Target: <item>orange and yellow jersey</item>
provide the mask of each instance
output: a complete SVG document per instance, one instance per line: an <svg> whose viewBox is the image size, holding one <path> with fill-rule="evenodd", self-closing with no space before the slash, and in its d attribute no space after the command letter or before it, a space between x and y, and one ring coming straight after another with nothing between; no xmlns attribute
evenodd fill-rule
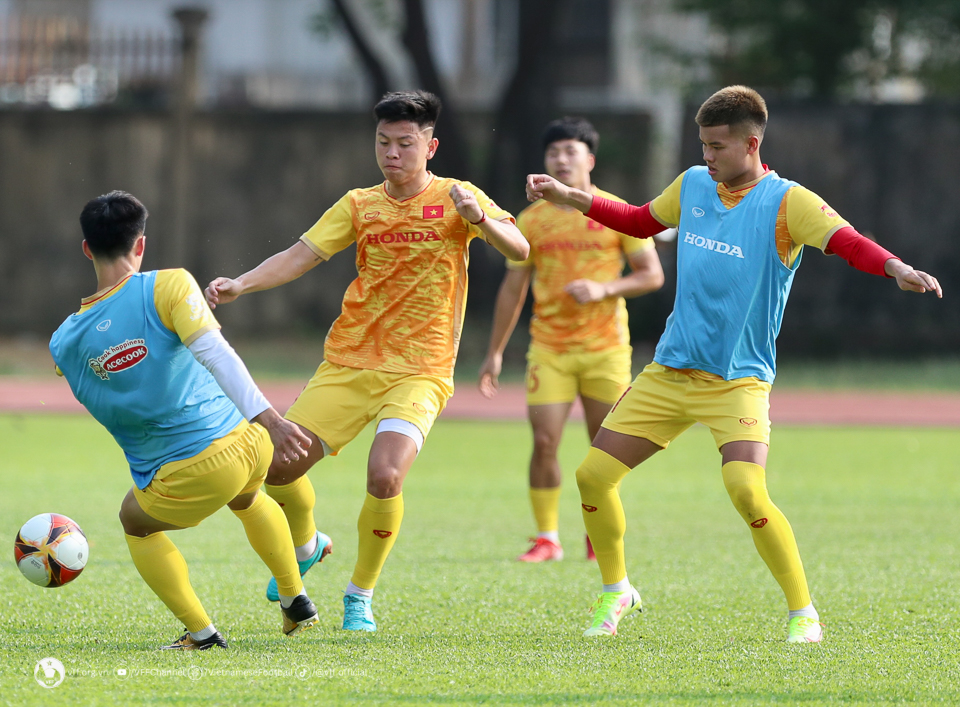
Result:
<svg viewBox="0 0 960 707"><path fill-rule="evenodd" d="M518 227L530 243L530 256L523 262L508 262L508 268L533 268L534 315L530 325L532 344L555 353L581 353L602 351L629 344L628 317L623 297L605 299L594 303L580 304L564 290L566 285L577 279L588 279L598 282L609 282L622 277L626 257L656 247L652 239L638 239L616 232L585 216L577 210L564 208L541 199L523 210L518 217ZM594 187L594 195L623 202L619 198Z"/></svg>
<svg viewBox="0 0 960 707"><path fill-rule="evenodd" d="M325 260L355 242L358 276L346 290L341 312L327 335L324 351L326 360L343 366L389 372L431 375L445 378L452 376L460 339L467 293L468 243L482 232L459 215L448 193L455 183L473 192L488 218L497 220L514 219L471 183L431 175L431 180L420 193L401 201L389 196L383 184L371 188L351 190L334 205L300 238L314 253Z"/></svg>
<svg viewBox="0 0 960 707"><path fill-rule="evenodd" d="M831 236L849 223L841 217L818 195L804 187L797 185L787 190L780 203L775 229L776 247L781 260L787 267L792 267L803 245L810 245L824 251ZM675 228L680 222L680 193L684 172L659 196L650 203L651 214L661 223ZM718 196L727 209L734 208L771 171L767 170L760 178L732 189L721 183L717 185Z"/></svg>

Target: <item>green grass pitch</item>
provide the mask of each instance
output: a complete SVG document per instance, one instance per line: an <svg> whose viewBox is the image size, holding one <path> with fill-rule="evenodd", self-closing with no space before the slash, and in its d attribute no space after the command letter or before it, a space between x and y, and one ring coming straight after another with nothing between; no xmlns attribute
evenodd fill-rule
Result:
<svg viewBox="0 0 960 707"><path fill-rule="evenodd" d="M598 643L583 640L588 606L599 586L599 570L583 559L583 535L573 471L587 449L582 426L570 426L561 453L565 474L560 527L567 560L529 567L515 562L533 528L525 490L529 432L522 422L487 423L440 420L406 482L404 527L378 587L374 607L381 630L373 636L340 632L341 596L356 557L356 516L361 503L369 432L310 473L318 494L317 525L334 537L335 553L307 576L307 588L320 610L321 624L294 640L281 636L279 610L262 599L267 573L245 541L240 522L224 509L197 528L172 534L187 559L197 591L231 649L191 654L159 653L156 647L179 636L180 627L138 576L127 553L116 511L130 482L121 452L90 417L0 416L0 529L10 544L1 571L0 704L266 705L271 704L646 704L673 705L960 703L960 476L957 472L960 430L775 428L768 475L772 495L793 523L827 635L822 645L786 646L783 597L751 545L750 534L725 495L719 475L719 457L706 430L697 427L627 478L621 487L628 518L628 568L644 599L644 615L624 622L619 637ZM79 580L51 591L28 584L12 562L12 540L22 521L47 510L65 513L81 523L91 543L91 561ZM51 656L65 664L67 677L57 689L42 689L34 679L34 665Z"/></svg>

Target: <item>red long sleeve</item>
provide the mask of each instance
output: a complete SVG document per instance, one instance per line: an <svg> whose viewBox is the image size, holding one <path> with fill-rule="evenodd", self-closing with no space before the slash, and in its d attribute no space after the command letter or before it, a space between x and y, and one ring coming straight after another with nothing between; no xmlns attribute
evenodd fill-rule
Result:
<svg viewBox="0 0 960 707"><path fill-rule="evenodd" d="M590 209L585 215L590 218L615 231L639 238L647 238L661 232L667 228L654 218L650 210L649 203L640 207L600 197L595 196Z"/></svg>
<svg viewBox="0 0 960 707"><path fill-rule="evenodd" d="M827 253L834 253L838 255L856 269L872 274L887 277L884 268L886 261L891 258L899 260L899 258L869 239L863 236L850 226L846 226L835 232L828 242Z"/></svg>

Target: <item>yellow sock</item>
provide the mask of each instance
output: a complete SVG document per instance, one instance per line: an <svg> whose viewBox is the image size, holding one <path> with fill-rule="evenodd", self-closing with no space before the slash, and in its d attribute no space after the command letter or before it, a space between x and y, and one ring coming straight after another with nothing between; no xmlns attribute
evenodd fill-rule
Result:
<svg viewBox="0 0 960 707"><path fill-rule="evenodd" d="M559 523L559 501L561 490L560 486L553 488L530 488L530 498L538 530L541 533L558 531Z"/></svg>
<svg viewBox="0 0 960 707"><path fill-rule="evenodd" d="M604 584L615 584L627 577L623 540L626 527L626 522L619 494L619 485L630 469L612 456L591 446L587 456L578 468L576 476L580 491L584 523L595 553Z"/></svg>
<svg viewBox="0 0 960 707"><path fill-rule="evenodd" d="M724 484L737 510L750 527L755 546L785 594L789 611L798 610L810 604L811 600L803 567L793 531L787 519L771 500L766 487L764 468L756 464L745 462L729 462L722 467Z"/></svg>
<svg viewBox="0 0 960 707"><path fill-rule="evenodd" d="M134 564L145 582L184 625L188 631L198 632L212 623L190 584L187 565L183 557L172 541L161 531L142 538L124 535Z"/></svg>
<svg viewBox="0 0 960 707"><path fill-rule="evenodd" d="M279 594L286 596L297 596L303 589L293 544L290 539L289 527L283 513L275 500L263 493L258 493L253 503L246 509L233 512L243 524L249 543L271 571L277 582Z"/></svg>
<svg viewBox="0 0 960 707"><path fill-rule="evenodd" d="M402 494L388 499L378 499L368 493L358 520L359 541L357 561L351 581L357 586L364 589L374 588L385 561L394 544L401 525L404 509Z"/></svg>
<svg viewBox="0 0 960 707"><path fill-rule="evenodd" d="M295 547L307 544L314 538L317 530L313 514L316 498L315 491L308 477L304 475L292 483L281 486L264 485L268 495L276 501L281 508L288 522L293 543Z"/></svg>

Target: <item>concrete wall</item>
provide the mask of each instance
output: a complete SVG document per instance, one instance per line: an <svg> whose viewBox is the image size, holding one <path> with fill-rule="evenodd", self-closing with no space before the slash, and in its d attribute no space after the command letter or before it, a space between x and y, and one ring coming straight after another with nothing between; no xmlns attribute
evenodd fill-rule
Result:
<svg viewBox="0 0 960 707"><path fill-rule="evenodd" d="M63 113L43 111L0 111L0 245L0 335L33 334L46 337L97 286L92 268L81 252L78 216L86 200L113 189L125 189L139 197L150 211L145 269L185 265L202 285L217 275L236 276L292 243L350 188L374 185L383 180L374 158L373 121L369 114L296 112L222 112L198 114L194 122L191 177L193 193L186 215L190 235L185 262L171 262L165 256L164 239L173 227L174 193L170 184L174 140L170 118L162 113L92 110ZM343 292L356 273L352 248L297 281L282 288L246 297L216 313L231 335L315 332L322 335L339 312ZM602 187L636 201L650 197L644 170L650 123L645 115L620 114L594 117L603 136L597 180ZM471 267L471 313L489 317L502 271L503 257L484 244L477 245ZM464 116L478 175L490 133L490 116ZM521 181L499 200L504 207L516 210L526 205Z"/></svg>
<svg viewBox="0 0 960 707"><path fill-rule="evenodd" d="M118 187L136 193L149 207L147 268L187 265L202 284L217 275L236 275L291 244L349 188L377 184L381 178L373 157L372 120L367 114L220 112L196 116L192 166L194 193L187 216L191 235L186 263L164 261L164 238L172 227L173 194L169 184L172 131L166 114L100 110L65 113L34 111L0 113L0 335L34 334L45 338L96 287L92 269L80 251L79 211L89 198ZM900 292L891 282L853 271L842 261L808 248L796 279L779 341L780 355L955 355L960 348L960 308L949 304L960 289L960 183L955 176L960 157L960 106L835 106L774 104L762 152L765 163L818 193L854 225L909 262L938 276L947 294L943 301ZM355 274L352 249L284 288L247 297L217 312L231 336L324 332L338 313L342 293ZM646 171L650 123L644 114L593 116L602 137L595 182L637 204L655 196L666 184L652 184ZM672 306L673 249L660 248L669 282L661 293L629 302L635 339L654 343ZM502 271L502 257L481 243L472 251L470 317L489 318ZM488 115L463 116L478 174L490 135ZM683 166L702 163L696 128L689 110L684 129ZM504 207L517 210L525 204L520 183L516 190L498 197Z"/></svg>

